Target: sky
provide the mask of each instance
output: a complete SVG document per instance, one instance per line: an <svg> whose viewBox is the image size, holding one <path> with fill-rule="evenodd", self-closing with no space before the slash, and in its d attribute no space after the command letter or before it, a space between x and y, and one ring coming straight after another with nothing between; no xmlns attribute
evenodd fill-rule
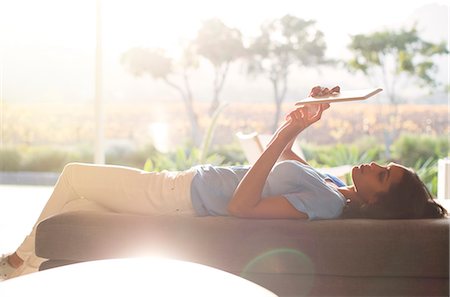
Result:
<svg viewBox="0 0 450 297"><path fill-rule="evenodd" d="M121 53L134 46L165 48L174 54L181 44L194 37L203 20L214 17L221 18L228 26L239 28L245 36L255 36L263 22L289 13L304 19L312 19L317 21L317 27L325 33L327 44L327 53L329 57L344 57L350 35L378 30L403 24L404 20L426 4L435 3L449 5L448 0L379 0L375 1L347 0L336 1L326 0L303 1L297 0L229 0L225 1L209 0L110 0L101 2L102 10L102 41L105 60L117 62ZM12 90L18 90L23 83L21 79L30 82L31 78L52 80L50 73L61 76L60 66L71 71L72 81L85 77L91 66L80 65L74 58L72 63L69 58L76 56L92 60L95 47L95 28L96 6L94 0L0 0L0 68L3 74L3 90L12 96ZM58 60L52 60L52 55L60 54L60 49L64 49L66 57ZM78 87L81 96L89 96L91 89ZM447 28L438 32L445 32L448 41L448 21ZM70 90L68 83L64 86ZM443 38L438 33L437 38ZM31 82L28 87L33 88Z"/></svg>
<svg viewBox="0 0 450 297"><path fill-rule="evenodd" d="M166 0L162 1L142 0L110 0L102 1L103 35L104 48L113 52L122 51L133 45L176 47L180 41L193 37L203 20L213 17L221 18L227 25L241 29L247 35L255 35L263 21L282 16L288 13L304 18L317 20L318 26L330 36L340 37L344 34L354 34L378 29L383 25L392 25L404 19L418 8L429 3L448 4L448 0L382 0L372 1L350 0L333 1L329 0L300 1L284 0L271 1L265 0L229 0L225 1L209 0ZM1 41L14 45L61 46L69 48L91 50L95 44L95 0L0 0L0 28L3 37Z"/></svg>
<svg viewBox="0 0 450 297"><path fill-rule="evenodd" d="M114 32L130 32L124 29L129 25L134 28L142 27L145 31L153 27L152 32L145 41L149 43L161 41L170 42L177 36L193 37L202 20L214 17L220 18L227 24L241 29L245 35L256 35L260 25L264 21L290 13L306 19L315 19L326 31L356 33L374 29L380 25L394 23L410 14L419 7L429 1L409 1L405 9L405 1L351 1L347 0L341 1L298 1L286 0L278 1L256 0L202 1L159 1L162 3L155 6L151 5L152 1L134 1L127 1L125 5L119 1L112 3L111 7L105 7L105 21L112 25ZM142 35L138 30L133 34L121 34L121 38L128 39L130 43L137 43L142 40ZM123 18L121 22L113 22L117 18ZM133 7L137 9L127 10L126 7ZM151 3L146 6L139 6L144 3ZM116 42L115 46L119 47L121 42ZM138 7L145 7L139 11ZM351 11L358 11L358 13L351 13ZM163 24L162 28L156 24ZM111 46L114 41L111 37Z"/></svg>

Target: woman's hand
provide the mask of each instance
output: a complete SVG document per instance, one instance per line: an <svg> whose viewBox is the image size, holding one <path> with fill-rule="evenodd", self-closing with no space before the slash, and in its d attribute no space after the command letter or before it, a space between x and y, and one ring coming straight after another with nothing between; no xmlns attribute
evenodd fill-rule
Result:
<svg viewBox="0 0 450 297"><path fill-rule="evenodd" d="M294 110L287 114L285 123L281 126L278 132L280 136L283 135L289 139L293 139L302 131L320 119L324 110L328 109L331 106L327 103L321 103L323 104L305 105Z"/></svg>

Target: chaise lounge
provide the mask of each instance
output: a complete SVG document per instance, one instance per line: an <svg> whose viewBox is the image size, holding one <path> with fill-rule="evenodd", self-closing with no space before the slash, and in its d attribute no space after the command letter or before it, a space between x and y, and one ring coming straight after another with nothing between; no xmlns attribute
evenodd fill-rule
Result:
<svg viewBox="0 0 450 297"><path fill-rule="evenodd" d="M72 263L101 259L132 257L148 255L169 257L211 266L243 277L261 285L281 296L449 296L449 219L403 220L370 220L366 219L311 221L283 220L253 220L228 217L193 217L162 215L156 216L145 216L89 211L65 212L49 218L40 223L37 229L36 244L36 254L49 260L40 265L42 270Z"/></svg>

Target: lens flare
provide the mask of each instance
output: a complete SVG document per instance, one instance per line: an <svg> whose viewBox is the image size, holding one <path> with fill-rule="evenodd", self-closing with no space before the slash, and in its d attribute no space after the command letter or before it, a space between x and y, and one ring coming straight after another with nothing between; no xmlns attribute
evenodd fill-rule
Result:
<svg viewBox="0 0 450 297"><path fill-rule="evenodd" d="M315 266L311 259L305 254L295 249L287 248L279 248L270 250L259 255L250 261L244 268L240 276L249 280L257 282L257 278L261 278L261 274L268 274L275 275L279 274L281 278L286 278L288 274L296 278L295 282L301 282L304 288L303 293L307 294L310 291L314 284ZM293 281L287 279L286 282Z"/></svg>

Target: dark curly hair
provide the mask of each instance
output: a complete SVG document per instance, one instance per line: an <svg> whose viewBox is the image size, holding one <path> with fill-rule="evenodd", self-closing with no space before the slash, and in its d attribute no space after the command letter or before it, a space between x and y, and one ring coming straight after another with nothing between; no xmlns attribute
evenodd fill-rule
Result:
<svg viewBox="0 0 450 297"><path fill-rule="evenodd" d="M400 182L393 184L390 188L388 192L378 194L377 201L371 204L361 204L353 202L348 203L343 212L342 218L360 218L383 219L415 219L438 218L444 218L447 214L447 210L435 201L427 188L414 171L410 170L406 170Z"/></svg>

